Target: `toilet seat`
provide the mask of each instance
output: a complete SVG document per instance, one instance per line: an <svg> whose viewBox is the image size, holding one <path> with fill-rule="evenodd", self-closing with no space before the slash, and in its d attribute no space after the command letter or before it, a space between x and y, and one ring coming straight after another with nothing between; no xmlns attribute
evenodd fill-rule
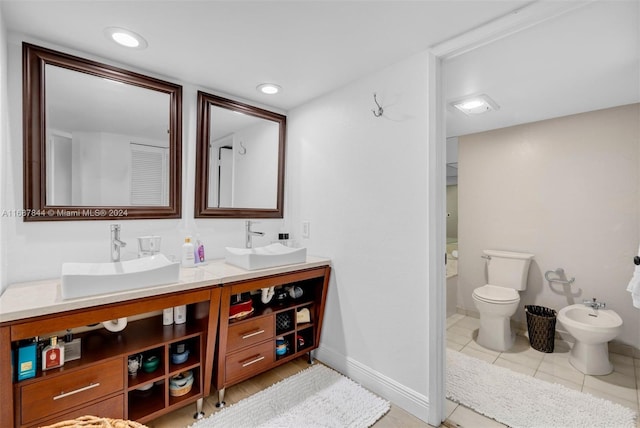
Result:
<svg viewBox="0 0 640 428"><path fill-rule="evenodd" d="M473 292L473 297L483 302L495 304L512 304L518 302L520 299L518 292L514 289L496 286L488 284L477 288Z"/></svg>

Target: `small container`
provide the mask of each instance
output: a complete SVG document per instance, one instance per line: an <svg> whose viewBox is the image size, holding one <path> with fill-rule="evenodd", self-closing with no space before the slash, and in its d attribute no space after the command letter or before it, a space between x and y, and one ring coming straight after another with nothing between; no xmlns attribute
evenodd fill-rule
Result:
<svg viewBox="0 0 640 428"><path fill-rule="evenodd" d="M167 326L168 325L172 325L174 322L174 309L175 308L171 307L169 308L165 308L163 311L163 325Z"/></svg>
<svg viewBox="0 0 640 428"><path fill-rule="evenodd" d="M143 370L147 373L151 373L155 371L159 366L160 362L160 360L158 357L154 355L147 358L143 361L142 366Z"/></svg>
<svg viewBox="0 0 640 428"><path fill-rule="evenodd" d="M173 308L173 313L174 323L177 324L183 324L186 322L187 314L187 306L185 305L181 305Z"/></svg>
<svg viewBox="0 0 640 428"><path fill-rule="evenodd" d="M182 248L182 252L181 265L184 267L191 267L195 266L194 247L193 243L191 241L191 237L186 237L183 244Z"/></svg>
<svg viewBox="0 0 640 428"><path fill-rule="evenodd" d="M64 347L60 346L57 342L57 336L52 336L50 339L50 344L43 349L42 354L42 370L47 370L60 367L64 365Z"/></svg>
<svg viewBox="0 0 640 428"><path fill-rule="evenodd" d="M20 381L26 379L35 377L37 364L36 352L37 348L37 342L33 342L20 345L17 351L17 380Z"/></svg>

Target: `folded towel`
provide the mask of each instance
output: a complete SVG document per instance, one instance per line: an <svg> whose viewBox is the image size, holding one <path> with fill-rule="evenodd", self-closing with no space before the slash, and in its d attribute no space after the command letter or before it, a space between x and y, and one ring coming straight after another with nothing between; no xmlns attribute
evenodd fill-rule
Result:
<svg viewBox="0 0 640 428"><path fill-rule="evenodd" d="M634 270L633 275L628 285L627 290L631 293L633 302L633 306L640 309L640 266L636 265ZM640 248L638 254L640 257Z"/></svg>

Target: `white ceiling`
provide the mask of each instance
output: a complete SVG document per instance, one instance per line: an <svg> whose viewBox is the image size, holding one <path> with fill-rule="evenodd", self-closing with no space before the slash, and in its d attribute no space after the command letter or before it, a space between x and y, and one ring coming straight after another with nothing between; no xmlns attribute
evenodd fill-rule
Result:
<svg viewBox="0 0 640 428"><path fill-rule="evenodd" d="M325 93L418 52L432 48L451 57L445 61L445 90L447 100L474 93L488 93L501 107L499 111L475 118L449 112L447 118L448 136L457 135L583 111L640 101L638 54L640 50L638 27L639 0L557 2L551 1L534 2L513 0L318 1L211 1L127 1L123 0L45 1L0 0L2 16L9 31L99 57L173 80L178 80L286 111ZM459 56L454 49L437 49L458 39L463 45L472 33L472 43L492 41L492 37L476 36L482 29L495 27L501 19L527 15L522 11L535 5L558 10L558 4L582 6L546 20L521 32L510 31L508 36ZM104 38L103 29L111 26L122 26L143 35L150 45L145 50L126 50ZM283 92L275 96L260 95L254 88L261 82L273 82L283 86Z"/></svg>

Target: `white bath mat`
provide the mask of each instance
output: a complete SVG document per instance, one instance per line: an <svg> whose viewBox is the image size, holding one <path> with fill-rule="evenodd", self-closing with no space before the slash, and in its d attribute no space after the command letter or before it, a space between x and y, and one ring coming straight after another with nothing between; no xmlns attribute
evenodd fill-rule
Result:
<svg viewBox="0 0 640 428"><path fill-rule="evenodd" d="M302 428L320 427L327 428L364 428L372 425L390 409L390 403L368 391L359 385L335 371L320 364L316 365L281 381L259 392L215 413L207 418L194 423L190 428L251 428L255 427Z"/></svg>
<svg viewBox="0 0 640 428"><path fill-rule="evenodd" d="M567 428L571 427L636 428L636 413L628 408L613 402L571 389L565 386L544 381L470 357L452 350L447 350L447 397L488 417L514 428Z"/></svg>

